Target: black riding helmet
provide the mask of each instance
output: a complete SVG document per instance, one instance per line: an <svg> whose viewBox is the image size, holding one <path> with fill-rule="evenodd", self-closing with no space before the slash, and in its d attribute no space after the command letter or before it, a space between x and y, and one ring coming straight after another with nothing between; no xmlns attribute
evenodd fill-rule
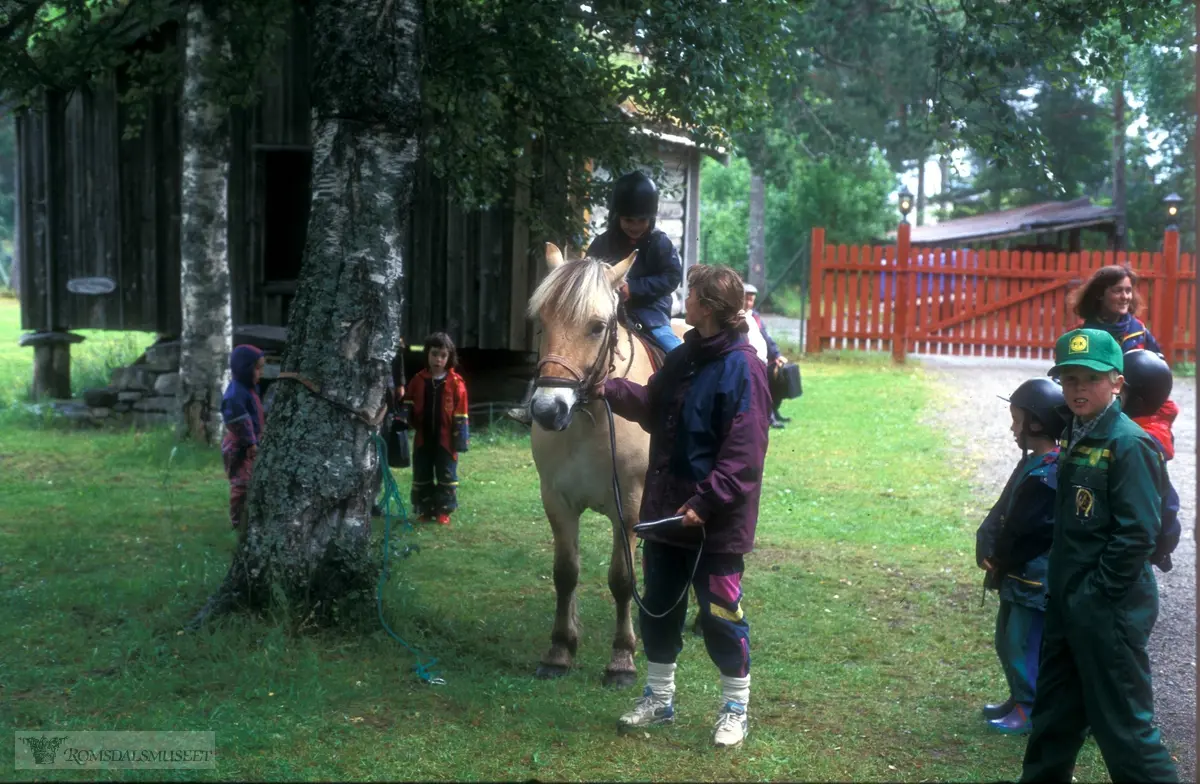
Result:
<svg viewBox="0 0 1200 784"><path fill-rule="evenodd" d="M1122 409L1125 414L1131 418L1152 415L1169 399L1173 385L1173 379L1170 367L1157 353L1144 349L1133 349L1124 354L1124 370L1123 374L1127 391Z"/></svg>
<svg viewBox="0 0 1200 784"><path fill-rule="evenodd" d="M1039 435L1056 440L1060 438L1069 420L1063 413L1066 408L1066 401L1060 386L1048 378L1035 378L1024 382L1015 390L1009 398L1002 398L1012 406L1025 411L1042 427L1043 433L1027 432L1027 435Z"/></svg>
<svg viewBox="0 0 1200 784"><path fill-rule="evenodd" d="M611 213L614 219L624 218L643 218L649 220L652 229L658 212L658 193L655 185L644 173L636 171L624 175L618 179L614 185L611 207Z"/></svg>

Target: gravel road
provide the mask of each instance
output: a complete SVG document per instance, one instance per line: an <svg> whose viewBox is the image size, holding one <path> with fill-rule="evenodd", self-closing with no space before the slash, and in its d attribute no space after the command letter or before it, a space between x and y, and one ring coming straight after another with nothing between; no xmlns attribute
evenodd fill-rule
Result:
<svg viewBox="0 0 1200 784"><path fill-rule="evenodd" d="M1173 557L1174 569L1165 575L1155 569L1160 591L1160 613L1149 644L1154 680L1156 718L1179 766L1180 781L1196 781L1195 754L1196 726L1195 642L1196 636L1195 579L1195 458L1196 412L1194 379L1176 379L1172 397L1182 410L1174 426L1176 457L1169 464L1172 481L1180 495L1183 536ZM945 428L952 444L962 445L965 458L976 467L973 487L981 503L980 520L1001 490L1018 456L1011 434L1007 407L996 395L1009 395L1022 381L1045 374L1046 362L939 356L918 358L925 368L941 383L946 394L929 424Z"/></svg>

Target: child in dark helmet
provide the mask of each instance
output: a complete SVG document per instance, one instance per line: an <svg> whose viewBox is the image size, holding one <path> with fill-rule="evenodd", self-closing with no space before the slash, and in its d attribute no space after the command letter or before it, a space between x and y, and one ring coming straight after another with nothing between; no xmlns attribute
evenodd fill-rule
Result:
<svg viewBox="0 0 1200 784"><path fill-rule="evenodd" d="M1151 437L1164 461L1164 475L1167 471L1165 463L1174 457L1174 442L1172 426L1179 412L1178 406L1169 399L1173 384L1172 370L1158 354L1143 348L1124 352L1125 384L1120 394L1122 410ZM1180 498L1167 475L1162 510L1162 530L1150 562L1164 572L1172 570L1171 556L1181 537L1181 526L1178 519Z"/></svg>
<svg viewBox="0 0 1200 784"><path fill-rule="evenodd" d="M658 208L658 194L654 183L642 172L633 172L620 177L614 185L608 229L593 241L587 252L587 256L615 263L627 257L636 250L638 255L630 270L622 291L627 313L637 330L651 339L665 351L669 351L682 343L670 327L671 295L682 282L682 266L677 251L665 233L655 227Z"/></svg>
<svg viewBox="0 0 1200 784"><path fill-rule="evenodd" d="M1067 423L1061 411L1066 404L1061 390L1052 380L1039 378L1023 382L1009 398L1013 434L1023 456L1009 479L1001 495L977 531L976 557L979 567L986 570L985 587L999 592L1000 602L995 633L995 645L1009 689L1009 697L1001 703L986 705L983 711L991 729L1008 734L1027 733L1031 727L1029 718L1034 700L1044 616L1047 601L1046 578L1049 552L1053 537L1058 449L1057 441Z"/></svg>
<svg viewBox="0 0 1200 784"><path fill-rule="evenodd" d="M658 192L653 182L642 172L632 172L619 178L614 185L608 220L608 228L591 243L586 256L616 264L637 250L637 256L620 291L631 328L667 352L683 343L671 328L671 296L683 280L682 265L677 251L669 237L655 226L658 209ZM508 411L507 416L526 425L532 422L529 405L534 389L532 380L521 405Z"/></svg>

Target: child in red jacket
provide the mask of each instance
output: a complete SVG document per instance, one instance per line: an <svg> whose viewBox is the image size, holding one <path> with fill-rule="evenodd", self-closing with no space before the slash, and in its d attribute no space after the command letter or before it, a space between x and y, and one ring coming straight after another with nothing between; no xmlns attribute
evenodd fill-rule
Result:
<svg viewBox="0 0 1200 784"><path fill-rule="evenodd" d="M464 380L454 369L457 364L456 349L450 337L443 332L431 334L425 341L427 367L413 376L404 395L404 410L414 434L412 461L413 477L411 501L419 522L431 522L435 516L439 524L450 525L450 514L457 509L457 471L458 453L469 449L468 397Z"/></svg>

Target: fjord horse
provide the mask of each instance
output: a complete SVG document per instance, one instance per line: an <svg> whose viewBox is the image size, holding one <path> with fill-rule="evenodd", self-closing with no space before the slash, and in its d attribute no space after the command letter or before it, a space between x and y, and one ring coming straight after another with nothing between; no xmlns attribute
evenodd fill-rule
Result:
<svg viewBox="0 0 1200 784"><path fill-rule="evenodd" d="M603 401L592 399L591 391L606 378L625 378L645 384L653 372L648 348L618 321L618 292L637 253L614 265L588 258L565 262L557 246L546 244L546 262L550 272L531 296L527 313L540 322L541 333L535 394L530 404L533 421L532 452L539 475L542 503L554 535L554 582L557 600L550 648L542 658L536 674L541 678L559 677L572 669L580 637L576 592L580 567L579 529L581 513L589 509L610 518L613 536L608 581L617 608L611 658L604 674L604 685L626 687L636 683L634 656L636 641L631 614L632 583L623 547L636 541L632 531L640 505L648 462L649 436L638 424L615 418L615 461ZM615 463L626 519L619 518L612 484ZM687 326L676 319L671 326L681 337ZM625 526L624 538L617 526Z"/></svg>

